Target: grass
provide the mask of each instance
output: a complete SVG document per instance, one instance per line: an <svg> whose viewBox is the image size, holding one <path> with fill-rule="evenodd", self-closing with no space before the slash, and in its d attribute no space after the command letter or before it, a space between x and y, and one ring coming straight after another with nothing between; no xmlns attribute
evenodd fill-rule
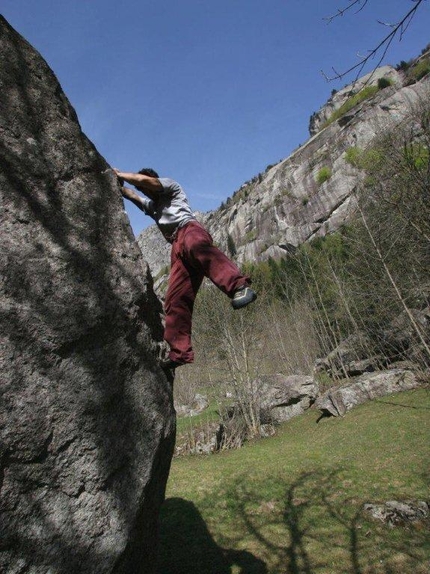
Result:
<svg viewBox="0 0 430 574"><path fill-rule="evenodd" d="M430 58L425 58L419 62L408 71L408 76L417 82L430 72Z"/></svg>
<svg viewBox="0 0 430 574"><path fill-rule="evenodd" d="M428 523L392 528L369 519L362 511L363 503L396 500L428 500L429 425L430 393L424 389L384 398L358 407L342 418L317 420L319 415L314 410L283 425L276 436L249 444L242 449L205 457L186 457L173 460L165 505L162 510L160 562L158 574L360 574L424 574L429 568Z"/></svg>
<svg viewBox="0 0 430 574"><path fill-rule="evenodd" d="M204 427L205 424L220 420L219 416L218 411L220 407L219 402L211 401L208 408L201 413L192 417L183 417L177 418L177 431L179 433L188 431L191 428L197 428Z"/></svg>
<svg viewBox="0 0 430 574"><path fill-rule="evenodd" d="M323 125L321 129L326 127L335 121L341 118L353 108L360 103L370 98L376 94L379 90L378 86L367 86L357 93L349 97L343 105L335 111L333 113L326 121Z"/></svg>
<svg viewBox="0 0 430 574"><path fill-rule="evenodd" d="M326 166L324 166L320 168L316 177L316 180L319 185L321 185L325 182L331 177L332 173L330 168Z"/></svg>

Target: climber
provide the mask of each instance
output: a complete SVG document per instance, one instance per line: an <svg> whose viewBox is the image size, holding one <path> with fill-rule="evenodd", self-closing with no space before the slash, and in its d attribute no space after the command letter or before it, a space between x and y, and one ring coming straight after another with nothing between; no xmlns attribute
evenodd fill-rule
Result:
<svg viewBox="0 0 430 574"><path fill-rule="evenodd" d="M174 180L160 177L155 171L149 168L145 168L136 173L124 172L114 169L121 185L122 195L133 203L146 214L153 218L166 240L172 245L171 254L171 268L164 306L165 310L165 324L164 337L170 348L169 356L161 362L164 369L174 369L181 365L193 362L194 358L191 341L192 315L195 298L205 275L230 298L234 309L243 308L255 300L257 296L250 286L250 278L242 274L235 264L215 246L209 233L197 220L194 216L182 187ZM147 196L143 197L133 190L123 186L125 181Z"/></svg>

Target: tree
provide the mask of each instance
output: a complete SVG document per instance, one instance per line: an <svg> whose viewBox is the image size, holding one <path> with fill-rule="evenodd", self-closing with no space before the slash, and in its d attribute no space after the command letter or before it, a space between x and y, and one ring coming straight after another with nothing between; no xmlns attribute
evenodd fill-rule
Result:
<svg viewBox="0 0 430 574"><path fill-rule="evenodd" d="M427 93L423 100L414 106L409 115L394 130L380 135L372 144L372 148L362 154L361 165L367 174L357 195L358 217L351 243L353 273L355 277L358 307L370 333L375 338L384 337L384 330L390 322L402 315L406 317L422 351L422 358L425 364L430 361L429 339L424 326L416 320L414 309L424 309L430 298L430 112L429 102L430 93ZM366 160L366 156L372 157L371 161Z"/></svg>

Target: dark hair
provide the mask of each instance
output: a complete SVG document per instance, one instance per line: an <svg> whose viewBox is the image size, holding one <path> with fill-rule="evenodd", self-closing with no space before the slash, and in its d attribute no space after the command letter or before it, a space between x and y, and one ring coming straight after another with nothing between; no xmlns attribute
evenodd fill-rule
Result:
<svg viewBox="0 0 430 574"><path fill-rule="evenodd" d="M155 178L159 178L159 177L158 173L154 170L150 168L143 168L137 173L144 175Z"/></svg>

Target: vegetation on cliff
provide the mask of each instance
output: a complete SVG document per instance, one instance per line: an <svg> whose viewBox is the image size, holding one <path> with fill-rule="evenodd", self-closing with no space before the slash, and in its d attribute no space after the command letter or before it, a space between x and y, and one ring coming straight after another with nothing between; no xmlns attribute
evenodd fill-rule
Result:
<svg viewBox="0 0 430 574"><path fill-rule="evenodd" d="M252 307L239 314L231 311L223 295L209 285L202 293L196 304L194 333L197 356L197 364L178 373L176 387L177 400L187 402L185 397L203 385L217 391L219 400L229 392L241 399L248 409L247 420L254 426L256 417L248 397L254 394L252 384L261 373L311 374L317 357L326 356L344 339L355 332L365 333L369 356L379 356L381 365L398 360L410 359L423 368L430 364L428 321L427 317L430 292L430 167L429 160L430 138L430 109L427 102L422 103L396 130L381 134L367 150L352 147L345 151L346 160L356 172L359 185L354 196L355 214L350 223L334 233L303 244L294 253L276 261L272 259L258 264L248 264L247 269L259 294L258 300ZM326 377L322 382L325 387L339 383ZM388 338L387 332L396 328L399 336Z"/></svg>

